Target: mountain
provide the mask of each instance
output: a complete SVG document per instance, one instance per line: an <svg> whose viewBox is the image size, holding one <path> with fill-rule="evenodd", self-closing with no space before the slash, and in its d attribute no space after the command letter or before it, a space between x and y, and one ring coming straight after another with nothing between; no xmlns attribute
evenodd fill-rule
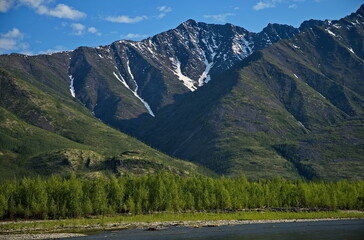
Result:
<svg viewBox="0 0 364 240"><path fill-rule="evenodd" d="M60 92L64 95L73 96L82 103L98 118L104 122L129 133L133 133L133 129L139 127L127 120L155 116L161 108L173 103L178 97L188 92L193 91L210 81L211 77L219 74L251 54L256 50L261 49L281 39L292 37L300 31L287 25L270 24L259 33L252 33L240 27L229 24L221 25L199 23L189 19L174 29L156 35L140 42L124 41L125 40L115 42L110 45L93 48L87 47L81 47L73 51L48 55L28 56L14 54L0 56L0 65L12 72L20 72L34 76L52 90ZM47 68L46 73L42 70Z"/></svg>
<svg viewBox="0 0 364 240"><path fill-rule="evenodd" d="M136 140L105 125L109 125L137 138L172 156L191 161L207 167L219 174L234 175L244 172L251 179L278 175L288 178L352 179L363 178L363 114L364 98L362 78L363 72L363 5L357 12L337 21L325 21L311 20L303 22L299 28L278 24L270 24L257 34L230 24L221 25L209 24L188 20L175 28L139 42L121 40L105 46L92 47L80 47L75 50L45 55L29 56L14 54L0 56L1 80L0 106L4 113L2 138L2 163L10 169L17 165L24 171L30 166L42 169L53 169L46 166L48 162L66 158L65 162L72 162L69 156L79 156L87 162L81 164L83 170L89 161L86 155L101 160L97 168L103 173L108 171L121 173L120 168L125 165L121 160L138 159L133 166L122 170L138 172L137 166L146 166L146 161L155 168L155 162L172 171L208 173L205 169L169 157L149 148ZM40 141L42 135L55 134L59 145L53 146L42 155L41 146L48 146L47 136ZM37 128L36 137L25 138L28 128ZM17 127L9 132L8 121L17 123ZM75 149L78 154L63 152L65 148ZM28 152L24 153L18 150L29 144ZM80 149L91 151L85 155Z"/></svg>
<svg viewBox="0 0 364 240"><path fill-rule="evenodd" d="M279 175L289 178L303 177L309 179L317 178L334 180L339 178L362 179L364 170L364 133L363 128L364 94L363 83L364 63L363 59L364 49L364 7L362 6L357 12L338 21L313 21L309 21L302 24L300 33L291 38L280 41L260 51L255 52L229 70L213 78L210 83L172 105L164 107L155 118L146 122L138 133L139 138L173 156L199 163L221 174L233 175L243 171L251 178L258 178Z"/></svg>

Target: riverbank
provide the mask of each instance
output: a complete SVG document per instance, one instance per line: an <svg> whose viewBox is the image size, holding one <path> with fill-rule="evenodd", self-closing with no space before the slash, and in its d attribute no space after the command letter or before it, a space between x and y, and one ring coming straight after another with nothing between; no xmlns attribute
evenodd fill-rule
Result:
<svg viewBox="0 0 364 240"><path fill-rule="evenodd" d="M354 219L364 219L364 212L360 211L315 212L255 212L210 213L157 213L145 215L118 216L91 218L54 220L22 221L9 221L0 222L0 239L50 239L63 238L75 236L85 236L94 232L110 231L126 229L144 229L152 231L156 231L172 227L186 227L193 228L214 227L230 225L266 223L281 223L298 222L343 220Z"/></svg>

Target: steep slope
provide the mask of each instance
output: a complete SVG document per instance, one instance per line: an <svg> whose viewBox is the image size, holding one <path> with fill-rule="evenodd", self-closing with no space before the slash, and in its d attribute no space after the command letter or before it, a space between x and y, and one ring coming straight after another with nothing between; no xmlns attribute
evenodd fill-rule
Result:
<svg viewBox="0 0 364 240"><path fill-rule="evenodd" d="M36 174L47 175L56 173L66 175L73 171L91 176L109 174L128 174L133 173L137 174L156 171L163 169L181 174L209 174L209 172L193 164L169 157L120 132L105 125L90 114L82 105L68 101L60 97L56 99L33 85L12 75L0 68L0 166L2 178L29 176Z"/></svg>
<svg viewBox="0 0 364 240"><path fill-rule="evenodd" d="M74 98L81 102L98 118L102 121L129 133L134 133L140 127L138 121L128 121L137 118L143 119L155 116L162 107L174 103L179 97L204 85L214 76L219 74L256 51L270 45L276 41L294 36L299 30L287 25L270 24L259 33L252 33L240 27L229 24L222 25L208 24L188 20L174 29L156 35L140 42L124 41L118 41L109 45L93 48L81 47L73 51L58 53L49 55L25 56L17 54L5 55L0 56L0 65L12 72L19 77L30 81L34 84L41 81L40 88L53 96L63 95L63 97Z"/></svg>
<svg viewBox="0 0 364 240"><path fill-rule="evenodd" d="M146 123L139 137L154 146L174 156L200 163L221 174L236 174L243 170L250 178L256 178L279 175L291 178L299 177L332 179L339 178L363 178L364 162L362 151L364 140L363 129L364 97L362 76L364 72L363 49L364 30L363 7L355 13L338 21L310 27L289 40L284 40L253 54L230 70L212 79L209 84L188 95L181 101L160 111L156 118Z"/></svg>

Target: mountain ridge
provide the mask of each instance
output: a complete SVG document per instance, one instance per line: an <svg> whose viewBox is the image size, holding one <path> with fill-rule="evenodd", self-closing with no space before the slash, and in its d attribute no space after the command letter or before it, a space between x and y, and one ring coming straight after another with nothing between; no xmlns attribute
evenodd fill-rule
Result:
<svg viewBox="0 0 364 240"><path fill-rule="evenodd" d="M82 83L92 80L92 73L76 74L78 65L83 71L89 67L97 69L106 65L115 67L108 69L109 73L104 72L102 77L98 74L97 78L106 78L123 83L133 96L128 98L138 98L130 101L137 110L133 117L137 117L143 113L150 113L149 109L157 111L160 107L174 102L173 95L185 93L189 90L194 90L208 82L211 76L227 69L237 62L251 53L251 43L245 42L244 36L254 34L240 27L229 24L222 25L199 23L193 20L187 20L175 28L159 34L139 42L124 40L116 41L110 45L101 46L96 48L82 47L75 50L55 54L60 55L64 54L71 58L73 62L69 63L70 68L67 72L67 76L72 76L76 95L87 107L97 115L96 103L97 99L94 93L87 91ZM218 33L206 39L194 36L196 29L200 30L200 35L210 35L205 29L211 30L211 28L217 28ZM217 46L214 38L227 37L220 34L230 34L231 40L226 44ZM229 60L224 63L219 59L217 64L213 62L217 48L221 49L217 58ZM99 64L94 61L87 61L90 56L104 60L105 64ZM173 40L180 50L172 54L174 50L168 46ZM182 34L193 43L186 45L184 40L178 39ZM259 35L260 41L268 41L269 45L278 39L269 40ZM139 75L146 67L152 69L145 74ZM160 52L165 52L163 58L157 57ZM155 81L150 85L150 79L147 75L151 76ZM121 119L129 119L131 114L127 114ZM164 45L166 38L170 38L168 44ZM293 28L286 25L282 25L282 28ZM160 47L153 50L157 42ZM116 111L114 120L119 118ZM106 114L98 114L101 119ZM157 89L149 86L159 85ZM140 86L135 92L136 85ZM259 44L263 47L268 44ZM85 57L86 51L89 56ZM132 62L137 61L138 65ZM222 52L226 52L223 57ZM146 107L146 103L151 106Z"/></svg>

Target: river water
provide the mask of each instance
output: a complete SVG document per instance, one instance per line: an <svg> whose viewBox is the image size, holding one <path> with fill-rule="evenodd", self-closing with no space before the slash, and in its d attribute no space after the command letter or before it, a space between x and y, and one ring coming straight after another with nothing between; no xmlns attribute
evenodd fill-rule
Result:
<svg viewBox="0 0 364 240"><path fill-rule="evenodd" d="M216 227L193 228L181 227L172 227L158 231L149 231L140 229L106 232L86 237L68 238L68 240L74 239L81 240L97 240L101 239L128 240L181 240L181 239L196 240L282 240L364 240L364 220L337 220L333 221L294 222L286 223L268 223L252 224L232 225Z"/></svg>

